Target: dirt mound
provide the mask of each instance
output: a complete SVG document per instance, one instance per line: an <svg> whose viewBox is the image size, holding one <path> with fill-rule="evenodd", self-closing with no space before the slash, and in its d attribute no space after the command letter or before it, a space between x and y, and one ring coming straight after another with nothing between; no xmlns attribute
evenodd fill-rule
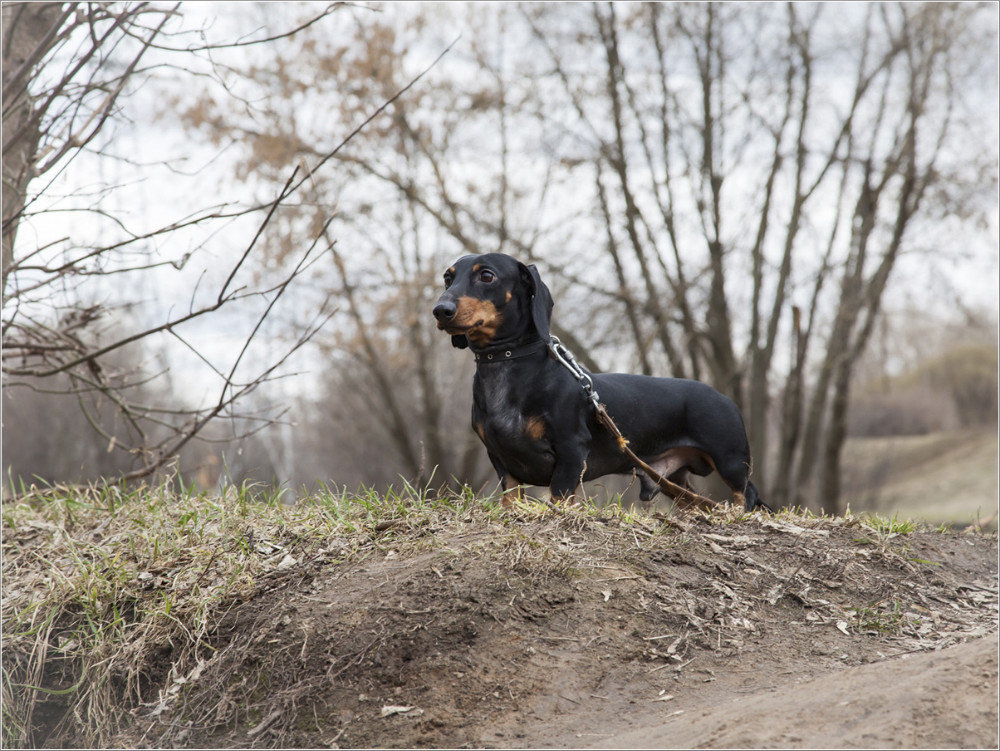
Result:
<svg viewBox="0 0 1000 751"><path fill-rule="evenodd" d="M996 619L996 539L935 532L892 533L859 525L795 518L702 517L692 522L628 520L572 513L555 517L535 511L494 520L483 514L433 520L414 529L401 524L375 535L370 552L342 562L337 539L307 564L277 573L251 599L233 607L213 631L209 650L183 673L174 670L153 711L139 711L120 743L161 746L389 746L568 746L631 738L620 734L661 723L664 718L818 675L921 650L937 649L994 631ZM824 695L822 679L802 698L823 725L828 703L843 694ZM832 745L820 732L795 735L796 713L779 745ZM704 736L710 745L747 745L752 735ZM996 682L995 661L983 666ZM869 698L861 688L855 700L863 705ZM872 729L881 721L867 709ZM967 681L983 683L978 671ZM924 745L950 745L938 738Z"/></svg>
<svg viewBox="0 0 1000 751"><path fill-rule="evenodd" d="M330 495L289 508L248 498L184 497L138 491L130 496L40 498L4 508L4 693L6 746L263 747L559 747L607 744L674 745L994 745L996 713L997 535L935 531L888 519L747 516L736 511L672 518L584 506L557 512L534 503L502 511L470 495L434 500L420 494L362 498ZM903 734L907 716L936 724L937 735ZM990 653L946 650L969 641L995 645ZM932 652L933 665L911 676L922 652Z"/></svg>

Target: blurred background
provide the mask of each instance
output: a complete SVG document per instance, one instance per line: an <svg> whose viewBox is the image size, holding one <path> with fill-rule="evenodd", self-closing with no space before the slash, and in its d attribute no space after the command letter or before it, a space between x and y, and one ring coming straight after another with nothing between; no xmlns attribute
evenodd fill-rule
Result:
<svg viewBox="0 0 1000 751"><path fill-rule="evenodd" d="M998 195L998 6L992 3L501 3L319 3L8 3L3 6L3 485L5 496L26 484L172 476L207 490L251 479L285 486L288 500L319 486L380 488L405 481L492 489L496 479L470 426L472 358L434 329L431 313L444 269L464 254L501 251L538 265L556 300L554 331L588 368L706 380L742 406L755 456L754 478L769 502L834 512L870 510L966 525L997 511Z"/></svg>

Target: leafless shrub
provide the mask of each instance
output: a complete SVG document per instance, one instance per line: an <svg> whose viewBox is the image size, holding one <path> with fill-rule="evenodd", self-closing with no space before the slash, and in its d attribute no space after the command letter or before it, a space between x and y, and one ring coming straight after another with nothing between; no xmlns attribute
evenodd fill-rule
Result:
<svg viewBox="0 0 1000 751"><path fill-rule="evenodd" d="M45 225L62 209L50 201L54 181L79 163L79 155L95 150L102 159L124 161L100 135L136 89L155 80L155 68L164 67L188 77L222 75L211 58L221 50L274 43L307 29L344 5L334 2L280 33L245 37L235 41L190 43L191 32L175 28L181 18L179 4L170 8L142 3L6 3L3 8L4 63L3 72L3 368L5 393L13 400L26 389L61 391L116 411L115 418L87 419L116 459L100 466L127 469L124 479L144 478L171 460L212 421L223 416L253 432L281 415L245 411L239 406L263 384L283 375L292 358L328 319L331 307L321 302L299 319L280 349L272 339L261 357L263 329L282 299L334 240L326 232L328 220L295 237L286 265L278 274L262 274L247 262L286 211L294 193L348 141L389 104L393 96L360 116L345 138L316 158L306 171L288 161L276 167L286 175L271 196L250 206L205 199L210 205L154 228L132 231L127 215L108 210L106 196L130 190L125 184L99 183L90 206L83 195L70 209L101 224L98 240L87 239L82 230L40 246L26 230ZM213 392L195 407L167 389L160 389L155 400L139 387L152 378L170 376L170 362L158 371L126 366L128 348L141 341L164 353L167 341L188 351L206 368ZM229 256L213 242L213 235L242 217L243 248ZM230 328L235 351L220 352L202 340L207 325ZM179 297L164 300L171 273L185 284ZM152 289L160 310L132 294L145 283ZM184 272L203 262L205 270L193 284ZM187 252L163 253L172 244L188 247Z"/></svg>
<svg viewBox="0 0 1000 751"><path fill-rule="evenodd" d="M991 344L968 344L952 348L934 358L913 375L914 379L925 382L949 396L961 424L965 426L996 425L998 417L998 352L996 346Z"/></svg>

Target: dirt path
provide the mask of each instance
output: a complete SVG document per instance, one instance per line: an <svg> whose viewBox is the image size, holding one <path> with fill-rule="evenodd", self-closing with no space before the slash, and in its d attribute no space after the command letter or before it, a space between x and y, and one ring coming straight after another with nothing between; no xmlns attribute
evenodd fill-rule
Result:
<svg viewBox="0 0 1000 751"><path fill-rule="evenodd" d="M906 655L890 660L836 671L807 681L792 680L780 687L744 696L733 696L698 711L681 713L661 724L615 735L595 747L622 748L769 748L998 748L998 645L995 635L936 652ZM580 739L565 739L567 747Z"/></svg>

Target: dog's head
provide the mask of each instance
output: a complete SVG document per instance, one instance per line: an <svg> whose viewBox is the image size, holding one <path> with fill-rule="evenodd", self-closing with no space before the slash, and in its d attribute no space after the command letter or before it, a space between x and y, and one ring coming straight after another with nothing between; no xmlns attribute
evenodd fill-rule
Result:
<svg viewBox="0 0 1000 751"><path fill-rule="evenodd" d="M527 338L533 329L543 341L548 341L553 302L552 297L534 265L526 265L505 254L490 253L462 257L444 273L445 290L433 308L438 328L451 335L454 347L485 348L496 342L513 342Z"/></svg>

